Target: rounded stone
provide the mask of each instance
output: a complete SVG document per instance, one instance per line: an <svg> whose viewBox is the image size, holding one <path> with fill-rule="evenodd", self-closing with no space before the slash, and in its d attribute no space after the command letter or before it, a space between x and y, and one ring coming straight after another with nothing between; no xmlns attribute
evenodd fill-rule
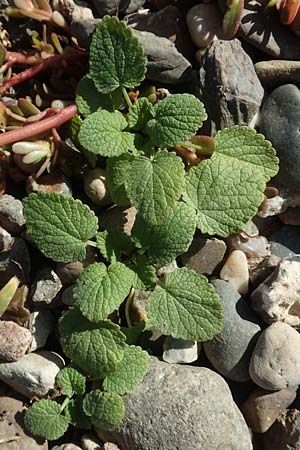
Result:
<svg viewBox="0 0 300 450"><path fill-rule="evenodd" d="M22 327L15 323L11 321L5 321L1 320L0 323L0 362L11 362L19 360L23 356L24 356L30 345L32 340L32 336L31 332L27 329Z"/></svg>
<svg viewBox="0 0 300 450"><path fill-rule="evenodd" d="M300 168L300 133L299 129L300 113L300 90L294 85L290 84L286 84L275 89L266 100L262 110L260 125L260 131L264 134L267 139L271 141L280 160L280 167L278 175L275 179L284 186L299 188Z"/></svg>
<svg viewBox="0 0 300 450"><path fill-rule="evenodd" d="M135 390L125 397L126 411L124 420L117 430L110 432L101 429L96 429L99 439L116 443L123 450L189 450L219 449L234 450L252 450L250 434L242 415L233 400L228 386L224 379L214 372L206 368L163 363L152 357L149 370L143 381Z"/></svg>
<svg viewBox="0 0 300 450"><path fill-rule="evenodd" d="M252 379L261 388L273 391L295 386L300 385L300 335L293 327L281 322L276 322L263 331L258 340L252 355L249 371Z"/></svg>
<svg viewBox="0 0 300 450"><path fill-rule="evenodd" d="M96 168L91 170L90 170L85 174L83 178L84 188L85 194L91 199L94 204L101 206L105 206L111 204L112 202L108 189L107 182L107 178L106 171L101 168Z"/></svg>
<svg viewBox="0 0 300 450"><path fill-rule="evenodd" d="M247 294L248 290L249 278L249 272L247 258L244 252L240 250L233 250L230 254L222 268L220 272L220 277L221 279L229 282L236 290L242 294Z"/></svg>
<svg viewBox="0 0 300 450"><path fill-rule="evenodd" d="M211 3L209 4L200 4L196 5L189 10L186 17L186 22L192 39L196 46L200 48L204 48L209 46L211 42L215 39L217 33L220 28L221 24L220 12L217 5Z"/></svg>
<svg viewBox="0 0 300 450"><path fill-rule="evenodd" d="M270 429L264 434L264 438L263 442L264 446L264 450L300 450L300 411L295 409L290 409L280 416Z"/></svg>
<svg viewBox="0 0 300 450"><path fill-rule="evenodd" d="M224 310L224 327L221 335L210 341L204 343L204 350L209 360L216 370L223 375L233 381L240 382L245 382L250 379L249 370L250 358L260 331L260 327L256 317L246 302L234 288L229 283L222 280L213 280L212 283L220 297Z"/></svg>

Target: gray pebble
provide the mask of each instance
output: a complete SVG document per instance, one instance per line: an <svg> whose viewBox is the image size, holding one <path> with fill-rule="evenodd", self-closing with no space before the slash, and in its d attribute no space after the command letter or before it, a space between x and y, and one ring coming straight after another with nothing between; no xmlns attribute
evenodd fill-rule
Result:
<svg viewBox="0 0 300 450"><path fill-rule="evenodd" d="M32 338L30 331L26 329L11 321L0 320L0 361L5 362L12 362L18 360L24 356L30 345Z"/></svg>
<svg viewBox="0 0 300 450"><path fill-rule="evenodd" d="M19 235L24 229L25 225L25 221L23 213L23 206L21 201L8 194L5 194L0 197L0 225L10 233L13 235Z"/></svg>
<svg viewBox="0 0 300 450"><path fill-rule="evenodd" d="M217 267L222 261L224 257L226 250L226 245L224 241L217 239L207 239L199 237L195 237L191 245L186 253L181 256L183 265L189 269L195 270L197 273L202 274L211 275Z"/></svg>
<svg viewBox="0 0 300 450"><path fill-rule="evenodd" d="M62 284L60 279L54 270L50 267L42 267L37 273L32 285L31 290L31 300L34 305L38 307L57 308L60 304L60 300L59 293L62 287Z"/></svg>

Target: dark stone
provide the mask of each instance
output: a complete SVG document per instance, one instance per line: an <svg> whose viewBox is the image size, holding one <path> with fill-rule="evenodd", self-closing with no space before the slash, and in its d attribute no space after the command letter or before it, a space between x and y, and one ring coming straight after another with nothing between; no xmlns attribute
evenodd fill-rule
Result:
<svg viewBox="0 0 300 450"><path fill-rule="evenodd" d="M295 409L291 409L282 414L269 430L264 434L264 450L300 450L300 411Z"/></svg>
<svg viewBox="0 0 300 450"><path fill-rule="evenodd" d="M295 254L300 254L300 226L284 225L281 229L270 236L269 240L271 247L271 253L282 258L287 256L291 256Z"/></svg>
<svg viewBox="0 0 300 450"><path fill-rule="evenodd" d="M146 0L92 0L96 10L100 17L102 17L105 15L117 16L121 13L129 14L136 11L145 4Z"/></svg>
<svg viewBox="0 0 300 450"><path fill-rule="evenodd" d="M224 257L226 250L226 245L224 241L217 239L207 239L199 237L195 237L190 247L186 253L182 255L181 259L184 266L192 270L195 270L197 273L211 275L217 267L222 261Z"/></svg>

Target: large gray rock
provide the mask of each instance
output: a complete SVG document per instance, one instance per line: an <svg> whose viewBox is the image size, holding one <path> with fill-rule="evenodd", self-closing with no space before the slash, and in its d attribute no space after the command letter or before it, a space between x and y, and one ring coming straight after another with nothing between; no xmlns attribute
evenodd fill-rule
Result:
<svg viewBox="0 0 300 450"><path fill-rule="evenodd" d="M258 340L252 355L249 371L252 379L257 385L264 389L271 390L278 390L299 385L300 383L300 335L295 329L284 323L280 322L276 322L263 331Z"/></svg>
<svg viewBox="0 0 300 450"><path fill-rule="evenodd" d="M300 110L300 90L294 85L288 84L279 87L272 92L264 104L262 111L260 123L260 131L264 134L267 139L271 141L280 160L280 168L276 180L284 186L291 187L299 190L300 168L300 136L299 132Z"/></svg>
<svg viewBox="0 0 300 450"><path fill-rule="evenodd" d="M216 373L206 368L175 365L161 362L152 357L149 371L141 385L125 397L126 413L123 423L117 430L110 432L98 429L97 432L101 440L117 443L124 450L175 450L202 450L206 449L251 450L252 446L249 431L240 412L232 399L230 391L225 381Z"/></svg>
<svg viewBox="0 0 300 450"><path fill-rule="evenodd" d="M244 382L250 379L249 372L250 359L260 331L257 319L248 305L232 285L222 280L213 280L212 283L220 297L224 310L224 327L221 335L210 341L204 343L204 349L207 356L214 368L223 375L234 381L240 382Z"/></svg>
<svg viewBox="0 0 300 450"><path fill-rule="evenodd" d="M220 40L214 41L205 54L203 60L203 64L199 71L200 79L200 97L204 103L209 117L204 126L205 133L210 133L214 134L217 130L236 125L249 124L260 109L264 93L262 86L255 72L253 64L251 59L243 49L238 39L234 39L230 41Z"/></svg>

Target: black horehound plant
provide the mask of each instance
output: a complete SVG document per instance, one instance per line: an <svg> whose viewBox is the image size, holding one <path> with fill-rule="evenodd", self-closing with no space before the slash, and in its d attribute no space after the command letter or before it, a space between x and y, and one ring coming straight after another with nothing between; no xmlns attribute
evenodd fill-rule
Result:
<svg viewBox="0 0 300 450"><path fill-rule="evenodd" d="M91 160L96 161L97 156L105 157L109 190L114 203L121 206L134 206L138 211L130 237L116 230L98 231L98 220L93 211L79 201L56 194L31 194L23 201L28 234L45 256L61 262L79 261L85 258L87 245L97 247L106 261L93 263L86 268L74 287L75 305L63 314L59 321L60 340L64 353L72 362L57 375L56 384L61 396L54 400L43 399L33 404L27 411L25 418L26 427L34 434L53 440L63 435L70 424L80 428L99 427L111 430L119 426L124 416L125 409L122 397L137 386L147 372L149 354L135 345L137 333L152 327L176 338L205 341L222 332L223 312L218 295L205 277L185 268L179 268L160 278L156 270L170 263L189 248L197 227L203 233L225 237L247 225L262 203L267 182L278 171L278 160L270 143L260 134L245 126L237 126L219 131L214 139L196 138L195 134L207 117L202 103L194 96L187 94L174 94L152 104L147 97L132 96L130 90L140 85L146 74L146 60L142 48L129 29L115 18L105 17L94 33L90 49L89 73L79 82L76 101L80 115L73 119L79 143ZM129 307L135 288L151 290L147 308L147 321L137 326L131 326ZM195 150L201 162L193 167L187 167L180 152L174 150ZM124 304L127 327L121 327L107 318Z"/></svg>

